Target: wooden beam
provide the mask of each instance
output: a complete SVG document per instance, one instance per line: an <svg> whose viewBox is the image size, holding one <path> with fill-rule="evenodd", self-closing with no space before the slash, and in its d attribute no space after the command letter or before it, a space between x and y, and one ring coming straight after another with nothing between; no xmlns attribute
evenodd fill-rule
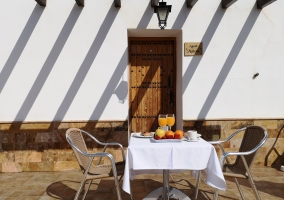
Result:
<svg viewBox="0 0 284 200"><path fill-rule="evenodd" d="M41 6L46 6L46 0L34 0Z"/></svg>
<svg viewBox="0 0 284 200"><path fill-rule="evenodd" d="M238 0L222 0L222 8L227 8L237 1Z"/></svg>
<svg viewBox="0 0 284 200"><path fill-rule="evenodd" d="M121 7L121 0L114 0L115 3L115 7Z"/></svg>
<svg viewBox="0 0 284 200"><path fill-rule="evenodd" d="M277 0L257 0L257 8L260 9L261 9L276 1Z"/></svg>
<svg viewBox="0 0 284 200"><path fill-rule="evenodd" d="M193 7L198 0L186 0L187 6L188 7Z"/></svg>
<svg viewBox="0 0 284 200"><path fill-rule="evenodd" d="M151 0L151 7L158 6L159 4L159 0Z"/></svg>
<svg viewBox="0 0 284 200"><path fill-rule="evenodd" d="M84 6L84 0L75 0L78 6Z"/></svg>

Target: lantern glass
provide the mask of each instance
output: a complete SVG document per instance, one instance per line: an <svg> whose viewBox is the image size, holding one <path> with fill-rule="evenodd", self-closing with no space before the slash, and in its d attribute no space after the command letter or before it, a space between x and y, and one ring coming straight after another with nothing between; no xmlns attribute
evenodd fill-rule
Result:
<svg viewBox="0 0 284 200"><path fill-rule="evenodd" d="M162 7L158 8L158 14L157 12L159 20L162 21L166 21L167 20L168 12L168 8L166 7Z"/></svg>
<svg viewBox="0 0 284 200"><path fill-rule="evenodd" d="M166 2L159 2L159 6L155 6L154 8L154 12L158 14L157 15L159 22L159 26L163 31L164 29L165 28L167 24L167 20L169 12L171 12L171 5L166 5Z"/></svg>

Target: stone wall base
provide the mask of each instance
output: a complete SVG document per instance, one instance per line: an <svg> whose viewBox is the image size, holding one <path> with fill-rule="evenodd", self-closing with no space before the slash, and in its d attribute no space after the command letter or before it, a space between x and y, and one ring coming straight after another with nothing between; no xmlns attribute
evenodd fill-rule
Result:
<svg viewBox="0 0 284 200"><path fill-rule="evenodd" d="M270 166L274 167L279 168L279 160L284 163L283 156L284 158L284 129L280 129L284 126L284 120L228 120L223 120L215 121L209 120L207 121L184 121L184 131L193 129L198 131L203 137L205 139L209 141L212 140L223 140L239 129L244 127L252 125L261 126L267 130L268 134L268 138L266 142L259 150L254 162L254 165ZM238 134L230 141L225 144L225 151L237 151L239 147L242 140L243 134ZM217 152L219 157L221 154L221 150L216 147ZM234 161L236 157L230 157L230 162ZM275 144L275 142L278 134L280 135Z"/></svg>
<svg viewBox="0 0 284 200"><path fill-rule="evenodd" d="M128 143L128 138L127 121L123 122L52 122L41 123L37 122L23 123L0 123L0 172L46 171L62 171L66 170L79 169L76 159L70 146L65 139L65 133L67 129L73 127L80 128L89 132L100 140L105 142L116 141L120 143L124 146L126 151ZM240 128L250 125L260 125L267 129L269 137L267 141L259 151L259 152L253 165L259 165L276 166L276 165L284 151L284 134L281 133L273 149L271 149L281 128L284 124L284 120L234 120L214 121L210 120L204 121L185 121L183 129L185 131L193 129L197 130L205 140L213 140L224 139ZM242 135L238 136L226 144L225 151L236 151L241 141ZM107 150L113 155L116 160L122 160L120 149L111 148ZM87 141L87 145L90 151L94 152L101 151L101 147L97 145L93 142ZM216 149L220 156L220 149L216 148ZM106 159L102 162L108 162Z"/></svg>

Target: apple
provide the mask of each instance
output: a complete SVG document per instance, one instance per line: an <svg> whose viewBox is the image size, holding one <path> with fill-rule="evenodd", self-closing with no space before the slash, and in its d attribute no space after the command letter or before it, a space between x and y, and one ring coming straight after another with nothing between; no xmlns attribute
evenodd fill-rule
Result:
<svg viewBox="0 0 284 200"><path fill-rule="evenodd" d="M163 138L165 135L165 131L163 129L159 129L159 128L155 131L155 135L159 137L159 138Z"/></svg>
<svg viewBox="0 0 284 200"><path fill-rule="evenodd" d="M162 139L158 136L156 135L155 134L154 139L158 140Z"/></svg>

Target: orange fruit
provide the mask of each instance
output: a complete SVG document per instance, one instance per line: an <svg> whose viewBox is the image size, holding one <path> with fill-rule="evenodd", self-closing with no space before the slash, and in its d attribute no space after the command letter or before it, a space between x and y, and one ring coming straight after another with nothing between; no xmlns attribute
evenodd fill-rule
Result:
<svg viewBox="0 0 284 200"><path fill-rule="evenodd" d="M173 139L175 134L174 133L173 131L169 130L165 133L166 138L169 139Z"/></svg>
<svg viewBox="0 0 284 200"><path fill-rule="evenodd" d="M175 139L181 139L183 136L183 131L179 130L176 130L174 136Z"/></svg>

